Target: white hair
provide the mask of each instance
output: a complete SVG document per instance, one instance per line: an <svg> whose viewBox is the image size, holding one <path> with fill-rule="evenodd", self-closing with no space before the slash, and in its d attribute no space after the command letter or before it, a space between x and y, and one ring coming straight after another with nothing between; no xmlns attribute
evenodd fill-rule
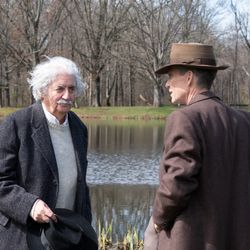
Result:
<svg viewBox="0 0 250 250"><path fill-rule="evenodd" d="M33 71L29 72L31 77L27 79L31 89L32 89L32 93L35 100L37 101L41 100L42 95L46 92L49 85L59 74L66 74L73 75L76 80L76 97L80 96L84 91L87 87L86 82L82 81L79 69L74 62L64 57L57 56L51 58L47 57L48 60L39 64L34 67Z"/></svg>

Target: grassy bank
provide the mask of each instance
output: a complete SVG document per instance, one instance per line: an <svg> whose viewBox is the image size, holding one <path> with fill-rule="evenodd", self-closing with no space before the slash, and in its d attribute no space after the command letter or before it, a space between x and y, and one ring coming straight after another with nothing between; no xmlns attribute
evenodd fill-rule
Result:
<svg viewBox="0 0 250 250"><path fill-rule="evenodd" d="M20 108L16 108L4 107L5 108L0 108L0 118L10 114L15 111L19 109Z"/></svg>
<svg viewBox="0 0 250 250"><path fill-rule="evenodd" d="M147 120L148 119L165 119L167 115L177 108L173 107L175 106L166 106L162 107L158 107L160 108L152 107L85 107L78 109L72 109L80 116L78 117L84 118L111 119L133 119L138 120L143 119Z"/></svg>
<svg viewBox="0 0 250 250"><path fill-rule="evenodd" d="M161 119L165 119L165 117L177 108L173 106L166 106L157 108L155 107L145 107L139 106L141 107L82 107L78 109L73 108L72 110L82 119L86 119L91 118L89 119L118 120L123 119L140 120ZM17 110L19 108L0 108L0 117L3 117Z"/></svg>

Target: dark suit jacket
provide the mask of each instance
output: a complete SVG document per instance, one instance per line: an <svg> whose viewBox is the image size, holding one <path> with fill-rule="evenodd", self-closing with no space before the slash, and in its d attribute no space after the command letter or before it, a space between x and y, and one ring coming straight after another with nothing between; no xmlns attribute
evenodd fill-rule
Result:
<svg viewBox="0 0 250 250"><path fill-rule="evenodd" d="M156 195L153 211L154 222L167 228L159 233L159 249L182 250L245 250L250 249L250 113L241 111L237 111L223 104L213 93L208 91L195 97L189 105L171 114L168 118L166 126L165 143L160 170L160 185Z"/></svg>
<svg viewBox="0 0 250 250"><path fill-rule="evenodd" d="M0 127L0 250L24 250L28 249L26 239L27 226L32 220L29 215L31 209L36 199L39 198L46 202L51 209L55 208L58 191L58 174L56 161L46 119L41 104L37 103L29 107L16 112L7 117ZM86 184L87 154L88 139L87 128L73 112L69 112L68 118L75 152L78 170L78 178L75 211L84 215L91 223L91 213L89 191Z"/></svg>

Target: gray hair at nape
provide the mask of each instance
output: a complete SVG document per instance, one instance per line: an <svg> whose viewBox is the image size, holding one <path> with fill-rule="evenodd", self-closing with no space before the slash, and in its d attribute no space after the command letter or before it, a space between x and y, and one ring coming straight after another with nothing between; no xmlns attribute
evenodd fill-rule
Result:
<svg viewBox="0 0 250 250"><path fill-rule="evenodd" d="M42 95L45 94L49 85L58 75L62 74L66 74L73 75L76 80L76 97L79 97L84 91L87 87L87 85L81 78L80 72L76 64L72 61L63 57L57 56L55 57L47 57L48 60L39 64L34 67L33 71L29 72L31 77L27 79L31 89L32 89L32 93L35 100L37 101L41 100Z"/></svg>

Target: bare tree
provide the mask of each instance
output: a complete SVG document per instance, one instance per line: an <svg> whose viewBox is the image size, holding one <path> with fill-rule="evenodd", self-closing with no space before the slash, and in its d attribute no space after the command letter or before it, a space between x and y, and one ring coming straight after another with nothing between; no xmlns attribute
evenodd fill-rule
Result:
<svg viewBox="0 0 250 250"><path fill-rule="evenodd" d="M1 15L7 25L7 29L0 31L0 41L2 41L0 47L3 48L8 56L8 67L6 74L11 72L14 70L19 70L23 67L28 70L35 65L40 62L41 56L45 54L54 34L61 24L63 20L62 15L63 7L66 1L66 0L59 1L57 0L48 1L44 0L39 0L35 1L31 0L7 1L1 2L0 7Z"/></svg>
<svg viewBox="0 0 250 250"><path fill-rule="evenodd" d="M248 49L250 50L250 39L249 37L250 33L250 27L249 23L250 13L243 11L239 11L236 2L235 3L231 0L231 9L234 15L236 23L238 24L238 27L244 41Z"/></svg>
<svg viewBox="0 0 250 250"><path fill-rule="evenodd" d="M225 58L227 63L233 66L228 74L219 74L220 83L213 89L231 103L249 102L250 90L249 77L250 73L249 24L249 13L238 10L238 6L231 0L229 6L235 17L235 27L228 27L229 32L224 33L219 27L215 21L221 10L218 5L226 6L226 1L218 0L211 7L205 0L138 0L134 1L116 0L75 0L71 1L63 0L15 0L0 0L0 105L28 105L27 101L30 97L26 83L27 73L35 64L39 63L43 55L61 55L72 59L80 66L89 88L84 97L78 100L78 104L94 106L107 105L136 105L140 104L158 106L169 103L163 92L164 79L155 75L155 70L168 62L170 45L174 42L201 42L213 44L217 58Z"/></svg>
<svg viewBox="0 0 250 250"><path fill-rule="evenodd" d="M247 92L250 92L249 74L250 70L249 64L250 46L250 41L249 37L250 33L250 28L249 21L250 13L246 10L248 9L241 10L240 11L236 2L235 3L231 0L231 11L233 12L234 16L234 29L236 38L234 40L235 42L233 67L232 76L232 86L233 88L232 93L233 97L232 98L232 102L235 103L239 104L240 102L240 87L239 85L241 81L242 83L242 74L246 76L245 77L248 83L248 87L249 91ZM245 49L240 47L239 40L241 37L248 51L242 56L240 56L240 52ZM239 61L243 58L247 58L249 59L245 59L245 62L241 62Z"/></svg>
<svg viewBox="0 0 250 250"><path fill-rule="evenodd" d="M102 0L96 1L86 0L84 1L74 0L74 4L73 9L67 9L71 12L72 23L74 24L73 30L74 40L72 44L73 49L80 57L82 62L82 66L89 75L88 79L89 87L89 105L96 106L101 106L101 73L111 56L111 51L113 44L119 40L120 34L128 29L127 20L126 16L130 5L125 0L114 1ZM76 9L78 15L72 15L72 14Z"/></svg>
<svg viewBox="0 0 250 250"><path fill-rule="evenodd" d="M138 51L136 55L136 59L139 64L139 74L145 78L146 77L153 85L153 106L161 106L162 86L162 81L155 76L155 71L165 60L170 45L173 40L180 29L180 22L176 18L176 14L171 11L172 6L174 9L174 1L164 0L158 1L136 1L133 6L133 12L131 12L131 17L135 27L133 30L134 40Z"/></svg>
<svg viewBox="0 0 250 250"><path fill-rule="evenodd" d="M143 0L135 2L134 9L136 16L133 20L135 21L136 29L134 29L135 35L135 40L139 51L138 60L140 63L141 73L149 79L153 84L154 91L153 106L161 106L162 88L163 80L156 77L154 73L156 69L167 62L169 47L172 42L187 42L191 41L202 42L207 41L210 33L210 26L211 18L209 10L204 1L198 0L166 0L150 1Z"/></svg>
<svg viewBox="0 0 250 250"><path fill-rule="evenodd" d="M41 0L34 1L30 0L21 0L17 1L8 1L13 2L10 7L13 11L4 8L4 6L1 6L1 11L5 18L9 24L9 32L11 32L9 43L4 46L18 62L24 64L28 68L37 64L40 60L41 55L45 54L54 34L61 24L63 20L61 17L63 6L67 0L60 1L56 0L51 1ZM7 34L1 32L0 36L2 40L6 39Z"/></svg>

